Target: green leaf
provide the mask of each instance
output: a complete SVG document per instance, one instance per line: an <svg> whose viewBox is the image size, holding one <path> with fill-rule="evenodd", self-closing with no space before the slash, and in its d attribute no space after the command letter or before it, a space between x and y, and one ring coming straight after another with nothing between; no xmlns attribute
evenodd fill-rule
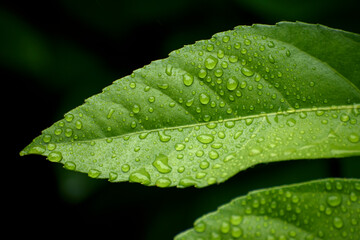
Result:
<svg viewBox="0 0 360 240"><path fill-rule="evenodd" d="M175 237L176 240L197 239L211 240L220 239L256 239L260 240L279 239L304 239L308 240L323 239L335 240L340 239L358 239L360 232L360 219L359 215L360 203L360 180L350 179L326 179L250 192L248 195L237 198L219 208L216 212L210 213L196 220L194 228L186 231Z"/></svg>
<svg viewBox="0 0 360 240"><path fill-rule="evenodd" d="M283 22L275 26L259 25L237 27L233 30L216 34L209 40L200 41L171 53L167 59L156 61L115 82L101 93L90 98L82 105L65 114L65 118L47 129L22 151L20 155L39 154L46 156L50 161L63 163L65 168L86 173L93 178L106 178L114 182L127 181L162 187L176 186L181 187L195 186L202 187L224 181L238 172L260 163L297 159L312 159L360 155L360 65L360 35L311 24Z"/></svg>

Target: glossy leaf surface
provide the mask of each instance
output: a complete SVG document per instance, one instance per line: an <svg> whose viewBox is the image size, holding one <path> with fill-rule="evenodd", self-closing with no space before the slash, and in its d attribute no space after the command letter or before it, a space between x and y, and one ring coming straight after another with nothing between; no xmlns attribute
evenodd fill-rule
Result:
<svg viewBox="0 0 360 240"><path fill-rule="evenodd" d="M360 35L311 24L282 22L275 26L255 25L248 27L238 27L233 30L216 34L209 40L204 40L170 53L169 58L156 61L115 82L101 93L90 98L82 105L65 114L64 118L46 130L22 151L20 155L39 154L46 156L50 161L63 163L65 168L87 173L93 178L107 178L112 182L127 181L162 187L176 186L181 187L193 186L202 187L224 181L240 171L260 163L297 159L311 159L360 155L360 65Z"/></svg>
<svg viewBox="0 0 360 240"><path fill-rule="evenodd" d="M210 240L221 239L257 239L261 240L278 239L296 239L316 240L321 239L328 240L357 239L360 235L360 180L325 179L321 180L286 186L273 188L251 192L247 195L235 199L228 204L221 206L216 212L210 213L196 220L194 228L178 235L175 239L180 240L195 239L199 240L204 239Z"/></svg>

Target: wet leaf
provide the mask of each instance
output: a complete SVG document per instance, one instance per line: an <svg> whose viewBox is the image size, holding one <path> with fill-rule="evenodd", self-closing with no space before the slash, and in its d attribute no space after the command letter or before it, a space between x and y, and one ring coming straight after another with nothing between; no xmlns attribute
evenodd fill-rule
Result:
<svg viewBox="0 0 360 240"><path fill-rule="evenodd" d="M39 154L46 156L50 161L63 163L65 168L86 173L92 178L106 178L113 182L127 181L162 187L186 187L190 186L203 187L224 181L238 172L260 163L288 160L342 157L360 155L360 80L359 76L360 42L359 35L318 25L283 22L275 26L259 25L237 27L233 30L216 34L209 40L200 41L171 53L167 59L156 61L115 82L101 93L90 98L82 105L65 114L64 118L46 130L22 151L20 155Z"/></svg>
<svg viewBox="0 0 360 240"><path fill-rule="evenodd" d="M257 239L261 240L278 239L330 239L334 240L341 239L356 239L360 234L359 222L360 196L360 180L350 179L346 180L342 179L325 179L320 180L250 192L248 195L237 198L222 206L215 212L210 213L196 220L193 228L182 233L175 237L176 240L199 239Z"/></svg>

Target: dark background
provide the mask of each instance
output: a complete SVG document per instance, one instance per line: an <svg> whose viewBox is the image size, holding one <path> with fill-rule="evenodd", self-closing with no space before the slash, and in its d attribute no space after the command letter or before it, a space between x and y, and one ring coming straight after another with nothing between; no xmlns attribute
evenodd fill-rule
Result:
<svg viewBox="0 0 360 240"><path fill-rule="evenodd" d="M223 184L202 189L162 189L127 183L112 184L104 180L94 180L85 175L64 170L60 164L52 164L40 156L19 157L19 152L46 128L70 110L117 79L130 74L134 70L148 64L153 60L167 57L169 52L201 39L207 39L217 32L229 30L238 25L250 25L254 23L274 24L283 20L319 23L335 28L360 33L360 21L357 0L248 0L185 0L181 1L173 0L74 0L24 1L15 0L0 2L0 74L2 85L2 100L3 140L7 143L3 147L3 187L1 197L6 200L2 210L5 222L13 235L19 234L54 237L60 234L93 236L99 234L120 239L172 239L177 233L191 227L195 219L236 197L256 189L328 177L360 177L360 158L293 161L260 165L238 174Z"/></svg>

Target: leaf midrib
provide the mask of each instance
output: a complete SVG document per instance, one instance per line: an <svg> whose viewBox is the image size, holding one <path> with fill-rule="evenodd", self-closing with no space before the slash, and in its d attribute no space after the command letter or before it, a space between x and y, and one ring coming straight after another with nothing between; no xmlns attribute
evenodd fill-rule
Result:
<svg viewBox="0 0 360 240"><path fill-rule="evenodd" d="M154 132L170 130L174 130L188 128L204 126L208 125L210 123L223 123L233 121L237 121L249 119L253 119L270 116L281 115L286 115L295 114L303 112L309 113L308 112L324 111L337 110L350 110L354 108L360 108L360 104L353 104L351 105L344 105L324 107L308 108L294 110L290 112L288 111L276 112L266 113L262 113L253 115L243 116L221 120L205 122L191 124L171 127L167 127L155 129L141 131L128 133L116 136L100 138L95 138L87 140L83 140L73 141L77 143L88 142L99 140L121 138L119 137L138 135L142 133L150 133ZM71 144L74 142L63 142L56 144L61 145Z"/></svg>

